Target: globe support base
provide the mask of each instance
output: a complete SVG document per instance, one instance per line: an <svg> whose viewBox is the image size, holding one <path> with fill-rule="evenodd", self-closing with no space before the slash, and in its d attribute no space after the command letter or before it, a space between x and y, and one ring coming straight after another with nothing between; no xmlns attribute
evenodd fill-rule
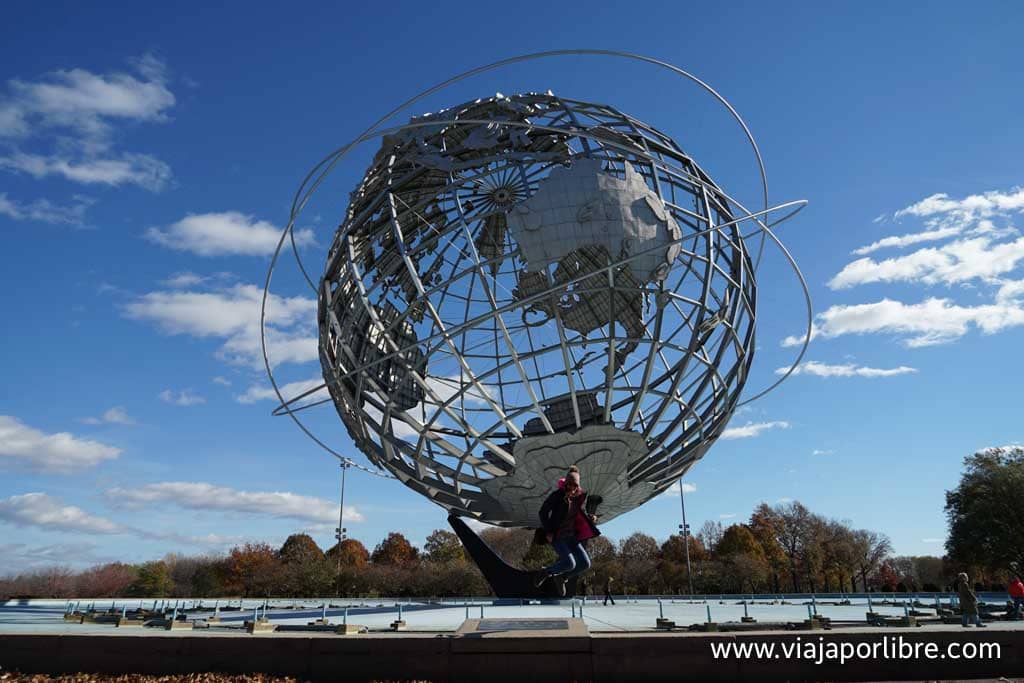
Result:
<svg viewBox="0 0 1024 683"><path fill-rule="evenodd" d="M536 572L517 569L509 565L492 549L458 516L452 514L448 519L449 523L498 598L541 599L562 598L557 589L557 582L550 580L537 587L532 583ZM566 597L574 595L577 587L577 576L567 580L566 589Z"/></svg>

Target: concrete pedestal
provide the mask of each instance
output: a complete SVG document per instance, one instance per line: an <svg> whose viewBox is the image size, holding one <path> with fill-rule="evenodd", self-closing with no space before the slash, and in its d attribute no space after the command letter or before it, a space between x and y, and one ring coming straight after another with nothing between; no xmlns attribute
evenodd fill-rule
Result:
<svg viewBox="0 0 1024 683"><path fill-rule="evenodd" d="M245 621L245 629L249 634L262 633L271 633L275 631L276 626L270 623L269 620L261 618L257 621Z"/></svg>

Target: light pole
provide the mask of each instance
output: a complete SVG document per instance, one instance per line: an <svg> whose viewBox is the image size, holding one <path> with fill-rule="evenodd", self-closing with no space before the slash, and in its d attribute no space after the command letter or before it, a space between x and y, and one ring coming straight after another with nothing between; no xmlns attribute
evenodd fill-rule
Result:
<svg viewBox="0 0 1024 683"><path fill-rule="evenodd" d="M679 526L680 531L683 536L689 588L689 594L693 596L693 586L690 559L689 545L688 541L689 531L689 526L686 521L684 494L684 489L682 479L679 482L680 495L682 518L682 522Z"/></svg>
<svg viewBox="0 0 1024 683"><path fill-rule="evenodd" d="M337 550L336 589L337 597L340 597L341 565L341 555L342 551L341 544L346 538L346 530L344 526L344 504L346 472L350 462L344 459L341 463L342 476L341 474L341 488L339 512L339 524L336 530L335 536L338 544Z"/></svg>

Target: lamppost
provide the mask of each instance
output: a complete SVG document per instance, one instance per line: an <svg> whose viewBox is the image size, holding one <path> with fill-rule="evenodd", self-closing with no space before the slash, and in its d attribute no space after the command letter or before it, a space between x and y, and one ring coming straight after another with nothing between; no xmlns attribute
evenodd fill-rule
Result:
<svg viewBox="0 0 1024 683"><path fill-rule="evenodd" d="M339 512L339 524L336 530L337 550L336 589L337 597L340 598L341 566L341 555L342 551L341 544L346 538L346 530L344 526L344 504L346 473L349 466L349 461L342 459L341 466L341 488Z"/></svg>
<svg viewBox="0 0 1024 683"><path fill-rule="evenodd" d="M693 596L693 587L688 538L690 528L686 521L684 494L684 489L682 479L679 482L682 517L682 522L679 526L680 532L683 536L688 579L689 589L689 594Z"/></svg>

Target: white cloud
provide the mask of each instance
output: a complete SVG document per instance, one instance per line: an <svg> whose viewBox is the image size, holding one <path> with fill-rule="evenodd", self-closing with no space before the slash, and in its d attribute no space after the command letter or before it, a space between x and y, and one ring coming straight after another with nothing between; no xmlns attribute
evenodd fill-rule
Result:
<svg viewBox="0 0 1024 683"><path fill-rule="evenodd" d="M323 499L305 496L287 492L248 492L201 482L163 482L128 488L113 488L106 492L107 498L113 502L133 506L165 503L192 510L224 511L263 515L279 518L287 518L323 524L337 523L339 509L337 503ZM345 506L345 522L364 522L364 516L354 507Z"/></svg>
<svg viewBox="0 0 1024 683"><path fill-rule="evenodd" d="M73 204L64 206L55 204L45 199L37 199L27 204L9 198L6 193L0 193L0 214L16 220L28 220L54 224L62 224L76 226L83 226L85 212L95 202L91 198L75 195Z"/></svg>
<svg viewBox="0 0 1024 683"><path fill-rule="evenodd" d="M35 492L13 496L0 502L0 521L23 527L32 527L50 531L95 535L116 535L125 534L152 540L171 541L187 545L220 550L241 541L241 537L210 534L196 536L129 526L101 517L93 515L75 506L65 504L57 498L44 493Z"/></svg>
<svg viewBox="0 0 1024 683"><path fill-rule="evenodd" d="M0 96L0 137L15 147L12 152L0 158L0 169L28 174L38 178L56 175L78 183L115 185L132 184L155 191L167 186L171 176L170 168L163 162L147 154L115 152L111 150L115 123L132 122L160 122L168 120L167 112L175 103L175 97L167 87L166 68L161 61L150 55L134 61L134 74L120 73L98 74L82 69L58 70L33 81L8 80L7 94ZM18 148L33 144L43 149L25 152Z"/></svg>
<svg viewBox="0 0 1024 683"><path fill-rule="evenodd" d="M852 364L828 364L815 361L805 361L793 370L793 375L804 374L822 377L864 377L871 378L888 377L918 372L915 368L904 366L886 369L874 368ZM782 375L789 371L790 367L784 367L776 370L776 374Z"/></svg>
<svg viewBox="0 0 1024 683"><path fill-rule="evenodd" d="M897 236L889 236L857 249L852 252L854 255L863 256L883 248L899 248L927 241L934 241L958 235L961 231L960 227L952 226L945 227Z"/></svg>
<svg viewBox="0 0 1024 683"><path fill-rule="evenodd" d="M667 499L678 498L680 493L678 483L675 483L668 488L657 498ZM697 485L689 482L683 482L683 488L684 494L689 494L697 492Z"/></svg>
<svg viewBox="0 0 1024 683"><path fill-rule="evenodd" d="M232 386L232 382L226 378L222 376L215 376L212 381L216 384L223 386L228 387Z"/></svg>
<svg viewBox="0 0 1024 683"><path fill-rule="evenodd" d="M723 520L728 519L732 519L736 517L736 513L723 513L718 515L718 518Z"/></svg>
<svg viewBox="0 0 1024 683"><path fill-rule="evenodd" d="M119 406L115 406L107 410L99 417L89 417L79 420L85 424L96 425L107 423L114 424L131 425L135 424L135 420L128 415L123 407Z"/></svg>
<svg viewBox="0 0 1024 683"><path fill-rule="evenodd" d="M922 538L921 541L922 543L935 544L943 543L945 539L943 538Z"/></svg>
<svg viewBox="0 0 1024 683"><path fill-rule="evenodd" d="M8 82L10 95L0 100L0 136L22 137L49 127L74 129L88 136L109 134L110 120L167 121L166 110L175 105L175 96L166 88L166 68L162 62L149 55L136 62L135 69L142 78L123 73L100 75L82 69L60 70L53 72L34 82L12 80Z"/></svg>
<svg viewBox="0 0 1024 683"><path fill-rule="evenodd" d="M1024 236L1011 242L995 244L985 236L960 240L938 247L921 249L907 255L878 261L868 258L861 258L846 265L828 284L831 289L844 289L863 284L878 282L919 282L927 285L944 284L948 285L978 280L989 281L1013 271L1024 258Z"/></svg>
<svg viewBox="0 0 1024 683"><path fill-rule="evenodd" d="M812 455L816 456L833 455L836 451L829 449L815 449L812 451Z"/></svg>
<svg viewBox="0 0 1024 683"><path fill-rule="evenodd" d="M974 291L979 297L992 296L986 303L965 305L952 297L927 299L919 303L909 304L887 298L873 303L833 306L816 317L812 335L827 338L850 334L890 334L903 338L904 345L916 347L952 342L964 336L974 326L986 334L994 334L1024 324L1024 283L1017 274L1024 263L1024 239L1012 222L1014 215L1024 213L1024 188L1019 187L1006 191L992 191L956 199L941 193L932 195L895 213L893 218L921 217L926 227L924 231L885 238L853 252L862 256L887 246L898 247L925 241L956 237L951 241L888 259L860 258L849 263L828 282L832 289L847 289L861 284L901 282L927 286L941 285ZM798 335L783 340L784 346L795 346L803 341Z"/></svg>
<svg viewBox="0 0 1024 683"><path fill-rule="evenodd" d="M961 306L948 299L930 298L914 305L888 299L872 303L851 305L835 305L815 317L811 338L832 338L852 334L884 333L904 337L905 346L914 348L952 342L965 335L972 325L989 335L1024 324L1024 308L1019 298L1024 292L1024 287L1014 283L1006 283L1001 290L1005 295L994 303L975 306ZM783 346L795 346L803 343L803 336L791 336L783 340Z"/></svg>
<svg viewBox="0 0 1024 683"><path fill-rule="evenodd" d="M260 342L260 308L263 290L255 285L237 284L225 289L207 292L185 291L154 291L138 297L123 308L126 317L153 322L168 335L182 334L200 338L218 338L224 340L217 354L228 362L261 368L263 364ZM315 324L316 301L302 297L283 297L271 294L267 303L267 338L271 361L274 365L287 362L301 363L318 359L317 339L309 333Z"/></svg>
<svg viewBox="0 0 1024 683"><path fill-rule="evenodd" d="M789 503L794 502L794 499L789 497L781 497L775 502L778 504L785 504Z"/></svg>
<svg viewBox="0 0 1024 683"><path fill-rule="evenodd" d="M158 396L161 400L169 404L186 407L203 404L207 401L205 398L197 394L190 389L185 389L176 392L172 390L168 389L159 393Z"/></svg>
<svg viewBox="0 0 1024 683"><path fill-rule="evenodd" d="M162 285L173 289L184 289L197 286L206 282L209 278L197 274L189 271L185 271L174 274L161 282Z"/></svg>
<svg viewBox="0 0 1024 683"><path fill-rule="evenodd" d="M75 506L65 505L55 498L44 493L35 492L12 496L4 500L0 500L0 520L19 526L40 528L50 530L95 534L119 534L128 532L126 527L105 518L94 516Z"/></svg>
<svg viewBox="0 0 1024 683"><path fill-rule="evenodd" d="M324 384L323 378L319 376L278 386L285 400L290 400L306 392ZM251 385L244 394L236 395L235 399L240 403L251 404L263 400L279 400L272 387L264 385ZM290 405L292 409L330 397L325 385L323 388Z"/></svg>
<svg viewBox="0 0 1024 683"><path fill-rule="evenodd" d="M79 439L66 432L48 434L28 426L13 416L0 415L0 463L6 462L24 466L37 471L59 473L71 473L92 467L106 460L118 458L122 450L93 440Z"/></svg>
<svg viewBox="0 0 1024 683"><path fill-rule="evenodd" d="M280 239L282 229L270 223L235 211L217 213L191 214L171 225L164 231L154 227L145 232L147 238L156 243L178 251L187 251L203 256L236 255L266 256L272 254ZM315 243L312 230L306 229L294 232L297 246L304 246Z"/></svg>
<svg viewBox="0 0 1024 683"><path fill-rule="evenodd" d="M152 191L160 191L169 183L172 175L170 167L159 159L145 154L123 154L117 158L87 158L76 160L60 155L47 155L19 153L0 157L0 169L28 174L37 179L53 176L59 176L78 183L117 186L131 184Z"/></svg>
<svg viewBox="0 0 1024 683"><path fill-rule="evenodd" d="M745 425L738 427L728 428L722 432L720 439L727 440L758 437L762 432L769 430L778 428L785 429L790 426L788 422L784 421L772 421L768 422L753 423L749 422Z"/></svg>
<svg viewBox="0 0 1024 683"><path fill-rule="evenodd" d="M956 214L967 217L986 217L1001 213L1016 211L1024 211L1024 188L1018 187L1006 192L992 191L977 195L972 195L959 200L950 198L948 194L937 193L894 213L897 218L908 216L926 217L941 214Z"/></svg>
<svg viewBox="0 0 1024 683"><path fill-rule="evenodd" d="M59 572L69 565L83 567L115 561L114 558L96 555L96 545L88 542L75 542L64 544L55 544L43 546L28 546L22 543L0 543L0 554L4 559L5 571L13 573L34 569L46 569Z"/></svg>

